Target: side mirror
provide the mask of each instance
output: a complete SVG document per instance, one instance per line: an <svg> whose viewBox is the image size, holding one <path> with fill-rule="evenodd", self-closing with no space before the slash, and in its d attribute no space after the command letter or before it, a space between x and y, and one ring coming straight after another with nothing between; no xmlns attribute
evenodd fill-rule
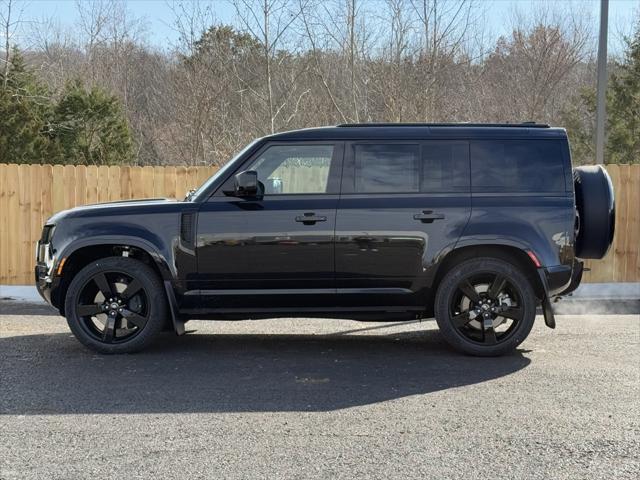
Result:
<svg viewBox="0 0 640 480"><path fill-rule="evenodd" d="M259 196L259 192L260 188L258 180L257 172L252 170L237 173L234 178L234 195L238 197L254 197Z"/></svg>

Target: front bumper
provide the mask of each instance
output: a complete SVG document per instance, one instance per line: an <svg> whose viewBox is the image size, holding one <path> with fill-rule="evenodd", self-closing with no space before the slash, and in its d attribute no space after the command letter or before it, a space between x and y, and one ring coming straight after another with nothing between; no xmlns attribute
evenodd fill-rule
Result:
<svg viewBox="0 0 640 480"><path fill-rule="evenodd" d="M61 277L55 276L49 276L47 270L46 265L37 264L35 268L35 282L36 288L41 297L48 303L59 310L61 309L60 300L58 293L61 281Z"/></svg>
<svg viewBox="0 0 640 480"><path fill-rule="evenodd" d="M53 279L49 275L47 266L43 264L37 264L35 268L35 284L38 292L44 300L48 303L53 305L52 301Z"/></svg>
<svg viewBox="0 0 640 480"><path fill-rule="evenodd" d="M38 292L44 300L50 303L50 286L48 274L46 265L40 264L35 265L35 284Z"/></svg>
<svg viewBox="0 0 640 480"><path fill-rule="evenodd" d="M36 265L34 271L34 278L37 291L46 302L59 309L59 302L56 296L56 291L62 279L55 275L56 258L53 253L50 243L39 240L36 245ZM49 232L53 231L50 228Z"/></svg>

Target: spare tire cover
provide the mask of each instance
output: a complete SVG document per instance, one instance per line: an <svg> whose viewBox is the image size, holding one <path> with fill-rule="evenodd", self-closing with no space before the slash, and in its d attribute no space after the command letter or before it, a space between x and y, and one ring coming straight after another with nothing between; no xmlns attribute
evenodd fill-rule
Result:
<svg viewBox="0 0 640 480"><path fill-rule="evenodd" d="M585 259L600 259L605 256L613 241L615 226L615 200L613 187L610 177L604 167L600 165L594 166L582 166L574 169L574 184L576 205L579 217L576 241L576 256Z"/></svg>

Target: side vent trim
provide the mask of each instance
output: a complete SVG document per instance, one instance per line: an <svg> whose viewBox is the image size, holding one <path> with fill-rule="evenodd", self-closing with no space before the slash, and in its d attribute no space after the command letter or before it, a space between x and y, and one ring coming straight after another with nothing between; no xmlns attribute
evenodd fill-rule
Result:
<svg viewBox="0 0 640 480"><path fill-rule="evenodd" d="M180 234L180 238L182 242L186 245L191 247L194 245L195 225L195 212L190 212L188 213L182 213L181 217Z"/></svg>

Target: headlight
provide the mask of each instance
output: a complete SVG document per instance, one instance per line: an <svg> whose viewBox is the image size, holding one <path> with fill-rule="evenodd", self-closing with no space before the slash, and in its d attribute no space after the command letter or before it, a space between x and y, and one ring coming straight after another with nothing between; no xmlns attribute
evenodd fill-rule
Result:
<svg viewBox="0 0 640 480"><path fill-rule="evenodd" d="M40 241L42 244L46 244L50 243L52 237L55 229L55 225L45 225L43 228L41 237Z"/></svg>

